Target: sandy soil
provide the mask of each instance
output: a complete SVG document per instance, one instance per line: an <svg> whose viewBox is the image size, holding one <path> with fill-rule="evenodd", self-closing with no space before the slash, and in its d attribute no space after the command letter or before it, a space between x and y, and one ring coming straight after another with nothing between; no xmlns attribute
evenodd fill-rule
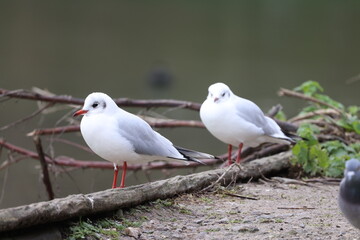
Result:
<svg viewBox="0 0 360 240"><path fill-rule="evenodd" d="M257 183L239 184L225 191L220 189L216 192L199 194L186 194L173 199L141 206L124 212L124 218L131 220L138 221L142 219L142 225L129 234L137 235L137 239L262 239L360 239L360 231L352 227L342 215L338 208L337 201L338 185L313 184L309 186L271 182L265 183ZM258 200L238 198L235 194L253 197ZM134 239L134 237L123 236L123 239Z"/></svg>

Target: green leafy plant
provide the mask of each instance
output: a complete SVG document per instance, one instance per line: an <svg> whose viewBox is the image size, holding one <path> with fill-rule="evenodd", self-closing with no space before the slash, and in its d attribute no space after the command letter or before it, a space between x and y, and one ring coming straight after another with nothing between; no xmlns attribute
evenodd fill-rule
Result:
<svg viewBox="0 0 360 240"><path fill-rule="evenodd" d="M338 126L343 128L348 131L353 131L360 135L360 122L359 118L360 108L359 106L350 106L346 108L339 102L334 100L328 96L321 93L319 93L325 91L318 82L312 81L307 81L302 84L294 89L296 91L301 92L305 95L311 97L329 105L325 106L317 103L311 102L309 106L305 107L300 114L312 112L316 110L322 109L326 109L332 107L339 112L340 116L334 123ZM330 122L332 120L326 119Z"/></svg>
<svg viewBox="0 0 360 240"><path fill-rule="evenodd" d="M301 166L304 172L312 176L319 175L333 177L342 177L345 161L351 158L360 158L360 143L351 139L351 134L360 134L360 123L358 114L360 109L358 106L351 106L347 108L342 104L321 93L325 90L318 83L313 81L308 81L293 90L301 92L306 96L319 100L309 102L309 105L302 110L299 115L310 113L322 109L333 109L336 113L334 117L324 114L316 114L311 118L317 121L321 120L325 127L320 127L314 124L303 122L298 129L297 134L305 140L298 141L292 150L293 154L292 163ZM343 141L334 140L319 142L317 135L324 131L329 131L326 127L333 124L334 128L343 136L336 136ZM349 138L349 142L342 138L342 137Z"/></svg>
<svg viewBox="0 0 360 240"><path fill-rule="evenodd" d="M351 158L360 158L360 143L356 143L348 145L337 140L320 143L315 134L320 132L319 128L312 124L302 124L299 128L297 134L306 140L300 140L292 149L293 154L292 163L300 165L303 169L305 173L312 176L317 175L322 175L330 177L338 177L342 176L345 161Z"/></svg>

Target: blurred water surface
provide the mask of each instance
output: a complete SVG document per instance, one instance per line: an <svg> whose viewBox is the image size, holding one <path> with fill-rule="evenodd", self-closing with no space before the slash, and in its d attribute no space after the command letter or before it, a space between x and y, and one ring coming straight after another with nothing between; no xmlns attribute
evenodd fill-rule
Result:
<svg viewBox="0 0 360 240"><path fill-rule="evenodd" d="M207 87L212 83L220 81L227 83L236 94L254 101L265 111L280 102L289 118L298 112L304 104L299 100L278 97L276 93L280 87L292 88L307 80L316 80L324 87L327 94L346 105L359 105L359 80L347 81L360 73L360 26L360 1L165 1L18 1L2 0L0 6L0 87L8 89L29 89L34 86L59 94L86 97L91 91L103 91L115 98L122 97L152 99L168 98L202 102L207 94ZM40 179L39 163L33 160L23 160L0 172L0 208L20 205L47 199ZM113 172L107 170L76 170L66 174L52 175L57 197L106 189L110 187ZM216 154L226 152L226 146L215 139L203 129L160 129L159 131L178 145ZM68 109L58 113L39 116L17 127L0 132L0 136L11 142L35 151L32 139L24 136L35 128L65 125L66 121L56 122L61 117L71 113ZM11 100L0 103L0 127L36 111L36 103L22 100ZM44 147L48 154L71 156L80 159L101 160L97 156L81 152L74 148L56 142ZM157 112L171 118L199 120L198 113L189 111L158 109ZM129 174L127 184L136 184L148 181L143 172ZM67 134L64 138L84 144L80 134ZM148 172L151 180L165 178L164 172ZM189 173L193 170L170 171L171 175ZM5 161L8 153L3 149L0 161ZM140 109L126 109L137 114Z"/></svg>

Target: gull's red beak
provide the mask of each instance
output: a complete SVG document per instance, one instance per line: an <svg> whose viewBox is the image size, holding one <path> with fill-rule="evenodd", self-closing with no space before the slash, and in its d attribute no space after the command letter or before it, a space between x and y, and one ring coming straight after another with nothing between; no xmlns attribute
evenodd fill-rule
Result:
<svg viewBox="0 0 360 240"><path fill-rule="evenodd" d="M219 98L215 97L214 100L214 102L216 102L220 99Z"/></svg>
<svg viewBox="0 0 360 240"><path fill-rule="evenodd" d="M89 111L88 110L84 110L82 109L77 111L73 114L73 118L74 117L85 114Z"/></svg>

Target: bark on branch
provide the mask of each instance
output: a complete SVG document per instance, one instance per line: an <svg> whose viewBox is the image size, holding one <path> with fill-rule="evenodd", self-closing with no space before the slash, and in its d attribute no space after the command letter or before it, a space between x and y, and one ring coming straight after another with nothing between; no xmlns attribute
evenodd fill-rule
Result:
<svg viewBox="0 0 360 240"><path fill-rule="evenodd" d="M113 169L113 163L106 161L90 161L78 160L68 157L60 156L52 159L47 156L43 156L47 164L54 164L69 167L90 168ZM141 164L134 164L128 165L127 169L130 170L153 169L161 169L165 168L169 169L174 168L186 168L199 166L201 164L194 162L190 162L189 164L185 164L179 161L180 162L152 162L147 165ZM1 139L0 140L0 146L9 150L27 157L39 160L39 155L34 152L7 142ZM204 159L203 162L207 165L213 165L222 161L219 159ZM7 164L0 165L0 170L8 166ZM123 166L119 166L120 170Z"/></svg>
<svg viewBox="0 0 360 240"><path fill-rule="evenodd" d="M154 107L177 107L189 109L199 111L201 104L188 101L184 101L169 99L147 100L122 98L114 99L114 100L119 106L136 107L145 107L149 108ZM34 100L46 102L58 103L79 105L83 105L84 99L63 95L64 96L53 96L41 94L25 90L14 90L12 91L0 88L0 97L6 97L4 96L15 98Z"/></svg>
<svg viewBox="0 0 360 240"><path fill-rule="evenodd" d="M141 117L147 122L148 122L151 127L156 128L166 128L185 127L189 127L204 128L204 126L202 122L193 120L187 120L165 119L160 119L142 116ZM36 129L31 132L27 134L27 136L42 135L49 135L67 133L72 132L76 132L80 131L80 126L78 125L70 125L68 126L58 127L52 128Z"/></svg>
<svg viewBox="0 0 360 240"><path fill-rule="evenodd" d="M65 198L57 199L45 202L41 202L28 205L0 210L0 232L14 230L41 224L60 221L76 217L95 214L134 206L153 200L170 198L182 193L198 191L208 186L213 182L218 180L219 176L223 176L219 184L226 185L234 181L247 180L251 178L258 178L289 168L290 164L291 151L272 156L256 160L242 165L241 168L235 167L214 170L193 174L186 176L178 176L168 179L130 187L122 189L111 189L95 193L71 195Z"/></svg>
<svg viewBox="0 0 360 240"><path fill-rule="evenodd" d="M278 91L278 95L281 96L285 96L294 97L317 103L318 104L328 107L335 110L339 113L341 114L342 112L341 110L325 102L307 95L294 91L288 89L282 88Z"/></svg>

